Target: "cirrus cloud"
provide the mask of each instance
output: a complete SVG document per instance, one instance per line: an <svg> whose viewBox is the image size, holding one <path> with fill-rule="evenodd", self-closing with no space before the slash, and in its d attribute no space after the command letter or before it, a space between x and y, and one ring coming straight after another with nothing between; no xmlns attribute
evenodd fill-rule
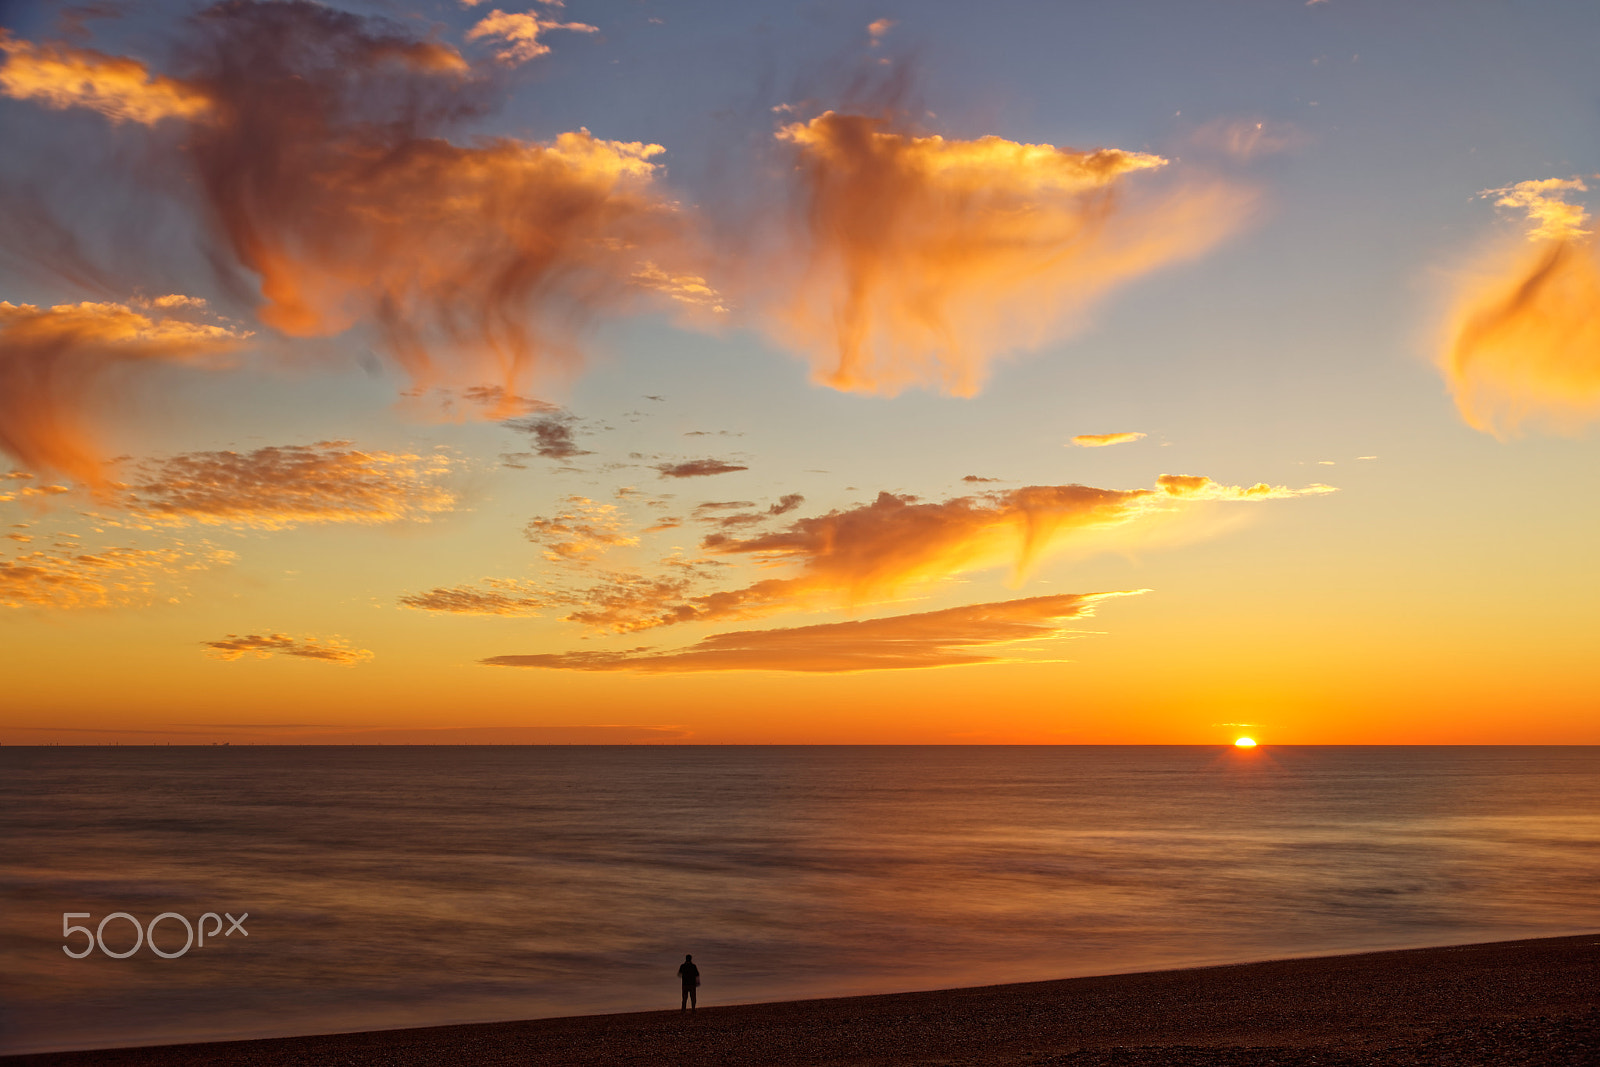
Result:
<svg viewBox="0 0 1600 1067"><path fill-rule="evenodd" d="M1600 418L1600 247L1588 228L1589 212L1567 198L1588 188L1583 179L1537 179L1486 192L1498 206L1524 211L1527 219L1526 241L1494 249L1474 272L1464 276L1443 332L1438 362L1462 418L1473 428L1504 438L1533 421L1570 433Z"/></svg>
<svg viewBox="0 0 1600 1067"><path fill-rule="evenodd" d="M31 468L60 472L100 490L109 483L89 426L96 401L109 386L115 369L157 364L207 364L237 349L251 334L229 326L194 322L165 315L153 317L122 303L87 302L46 307L0 302L0 448Z"/></svg>
<svg viewBox="0 0 1600 1067"><path fill-rule="evenodd" d="M1033 486L930 502L882 491L872 503L796 520L781 529L745 537L713 532L700 542L706 558L676 561L665 575L614 573L590 589L564 592L561 599L577 606L565 619L610 632L633 632L682 623L754 618L783 610L860 605L898 596L906 589L1007 566L1019 577L1045 555L1100 531L1173 517L1195 507L1277 500L1335 492L1334 488L1316 483L1299 489L1270 485L1232 486L1197 475L1162 475L1153 489L1111 490L1081 485ZM707 584L723 579L713 564L743 559L781 574L739 587L702 592Z"/></svg>
<svg viewBox="0 0 1600 1067"><path fill-rule="evenodd" d="M662 652L648 649L495 656L481 661L488 665L586 671L632 671L656 673L756 670L828 673L966 665L1024 660L1028 657L998 651L1025 642L1056 639L1066 634L1065 622L1092 616L1095 603L1108 598L1135 595L1142 590L1087 594L1062 594L989 603L876 619L767 630L733 632L714 635L684 649Z"/></svg>
<svg viewBox="0 0 1600 1067"><path fill-rule="evenodd" d="M998 354L1033 347L1073 326L1093 302L1123 282L1206 251L1242 223L1253 196L1229 185L1193 183L1135 198L1128 195L1131 176L1169 166L1162 156L1107 148L1085 151L1045 144L1024 144L993 136L964 140L916 135L887 118L828 111L807 122L786 124L776 136L793 150L801 211L795 222L804 268L797 282L786 278L771 327L779 342L798 348L811 360L816 381L841 390L893 395L908 386L928 386L959 396L974 395Z"/></svg>
<svg viewBox="0 0 1600 1067"><path fill-rule="evenodd" d="M481 586L438 587L423 593L406 595L399 598L399 605L412 609L455 614L515 617L538 616L540 608L547 598L540 589L527 583L512 579L487 578Z"/></svg>
<svg viewBox="0 0 1600 1067"><path fill-rule="evenodd" d="M177 542L155 548L114 546L88 551L68 543L30 551L8 558L0 551L0 607L17 608L76 609L142 607L161 602L174 602L187 593L187 580L196 573L233 563L235 554L203 545L193 546Z"/></svg>
<svg viewBox="0 0 1600 1067"><path fill-rule="evenodd" d="M247 655L262 659L280 655L350 666L372 659L374 654L369 650L356 648L338 637L324 638L308 637L296 638L280 633L269 634L227 635L224 639L202 642L209 656L226 661L235 661Z"/></svg>
<svg viewBox="0 0 1600 1067"><path fill-rule="evenodd" d="M452 468L449 456L358 450L347 441L327 441L305 446L270 446L243 453L228 451L187 453L144 465L140 479L125 487L120 500L136 524L165 525L195 524L273 530L320 523L386 524L404 520L425 522L433 515L452 510L456 496L440 483Z"/></svg>

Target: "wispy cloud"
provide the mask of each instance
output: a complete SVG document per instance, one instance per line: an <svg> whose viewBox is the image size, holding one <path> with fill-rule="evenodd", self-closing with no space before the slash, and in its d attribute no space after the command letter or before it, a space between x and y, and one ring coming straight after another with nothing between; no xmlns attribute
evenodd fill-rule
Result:
<svg viewBox="0 0 1600 1067"><path fill-rule="evenodd" d="M538 616L546 597L533 584L511 579L487 578L478 586L437 587L424 593L406 595L399 598L399 605L413 609L457 614L507 616Z"/></svg>
<svg viewBox="0 0 1600 1067"><path fill-rule="evenodd" d="M252 634L243 636L230 634L220 640L201 642L208 655L221 660L234 661L247 655L262 659L278 655L328 662L348 666L374 658L371 651L354 647L339 637L324 638L310 637L294 638L280 632L262 635Z"/></svg>
<svg viewBox="0 0 1600 1067"><path fill-rule="evenodd" d="M1142 591L1087 594L1063 594L997 602L870 620L718 634L683 649L663 652L645 648L616 652L573 652L556 654L495 656L481 661L490 665L586 671L693 672L741 670L795 671L824 673L951 666L1029 659L1014 647L1021 643L1057 639L1067 631L1063 623L1090 616L1097 601ZM1013 645L1010 655L999 650Z"/></svg>
<svg viewBox="0 0 1600 1067"><path fill-rule="evenodd" d="M638 539L624 530L624 518L615 505L598 503L582 496L568 496L564 502L568 509L553 517L538 517L530 520L524 532L530 540L545 547L545 559L555 562L583 562L595 559L611 548L638 544Z"/></svg>
<svg viewBox="0 0 1600 1067"><path fill-rule="evenodd" d="M1600 250L1590 229L1588 211L1567 198L1588 188L1582 178L1532 180L1484 193L1499 206L1522 211L1527 218L1526 241L1494 248L1474 271L1464 274L1444 328L1438 361L1463 419L1474 428L1503 437L1519 432L1528 422L1538 422L1560 431L1574 431L1600 418Z"/></svg>
<svg viewBox="0 0 1600 1067"><path fill-rule="evenodd" d="M551 51L550 46L541 40L541 36L550 31L597 33L599 27L579 22L566 22L545 18L533 12L509 14L496 8L471 28L466 36L469 41L486 39L499 42L501 46L495 55L501 62L513 65L523 63L547 54Z"/></svg>
<svg viewBox="0 0 1600 1067"><path fill-rule="evenodd" d="M228 326L195 322L163 315L152 317L125 304L88 302L44 307L0 302L0 447L28 467L66 474L82 483L102 489L108 480L91 428L110 370L118 365L173 363L206 363L235 350L250 334Z"/></svg>
<svg viewBox="0 0 1600 1067"><path fill-rule="evenodd" d="M270 446L243 453L227 451L186 453L146 465L135 483L127 486L120 500L137 524L176 525L192 523L272 530L317 523L383 524L405 520L424 521L455 506L455 495L441 483L452 467L448 456L358 450L345 440L302 446Z"/></svg>
<svg viewBox="0 0 1600 1067"><path fill-rule="evenodd" d="M1097 448L1132 442L1144 439L1147 435L1141 432L1121 432L1102 434L1086 434L1078 435L1072 438L1071 444L1078 447Z"/></svg>
<svg viewBox="0 0 1600 1067"><path fill-rule="evenodd" d="M684 300L698 261L676 200L660 188L659 145L604 140L578 129L539 143L505 137L453 144L450 133L475 127L496 100L498 77L475 69L454 49L399 23L314 4L238 1L211 6L188 22L174 75L154 75L139 61L8 39L7 91L52 106L84 107L143 122L180 118L181 147L152 143L146 180L175 189L210 236L209 256L239 287L259 289L261 322L292 337L329 336L363 326L412 379L414 395L435 395L435 390L498 386L508 398L539 377L568 373L580 361L576 338L595 312L625 310L661 288L638 274L681 280L659 298ZM585 24L496 11L478 23L470 35L498 44L509 62L543 51L540 34L553 29L592 32ZM67 73L53 81L78 88L47 91L36 70L51 56ZM515 413L497 405L491 419Z"/></svg>
<svg viewBox="0 0 1600 1067"><path fill-rule="evenodd" d="M554 412L558 410L555 405L537 398L516 395L501 385L479 385L466 388L461 393L463 399L477 406L484 411L487 418L506 419L516 416Z"/></svg>
<svg viewBox="0 0 1600 1067"><path fill-rule="evenodd" d="M1588 187L1581 178L1529 180L1503 188L1485 191L1481 196L1494 197L1496 206L1523 209L1531 226L1527 233L1529 241L1553 240L1562 241L1590 235L1591 231L1583 228L1589 221L1589 214L1583 206L1566 201L1566 197L1573 192L1588 192Z"/></svg>
<svg viewBox="0 0 1600 1067"><path fill-rule="evenodd" d="M777 502L762 510L756 511L740 510L754 507L754 501L740 501L706 502L696 506L693 510L695 519L726 529L743 528L760 524L798 509L804 502L804 495L797 493L783 494ZM719 512L732 512L729 514L719 514Z"/></svg>
<svg viewBox="0 0 1600 1067"><path fill-rule="evenodd" d="M1106 148L1083 151L1046 144L1023 144L992 136L967 141L917 135L889 118L830 112L782 127L777 137L793 149L801 212L795 223L805 267L797 282L786 279L772 327L780 342L797 346L812 360L815 380L841 390L891 394L910 386L930 386L958 396L975 394L997 355L1033 347L1077 324L1088 307L1115 286L1210 248L1241 224L1253 196L1235 187L1193 182L1131 197L1133 176L1167 167L1169 161L1153 154Z"/></svg>
<svg viewBox="0 0 1600 1067"><path fill-rule="evenodd" d="M178 542L158 548L108 547L89 552L72 547L51 547L30 551L8 558L0 551L0 606L11 608L26 607L67 610L91 608L141 607L156 603L174 601L187 594L187 581L196 573L232 563L235 554L205 545L191 546Z"/></svg>
<svg viewBox="0 0 1600 1067"><path fill-rule="evenodd" d="M1202 504L1262 501L1333 492L1330 487L1316 484L1299 489L1270 485L1230 486L1199 475L1162 475L1154 489L1110 490L1080 485L1036 486L928 502L883 491L871 504L800 519L779 530L743 537L719 531L702 539L708 561L678 561L670 573L659 575L611 575L601 585L566 596L578 608L564 618L611 632L634 632L674 624L760 617L782 610L860 605L892 597L913 586L1007 566L1020 576L1044 555L1089 533L1176 514ZM708 583L725 580L709 562L747 560L778 574L741 587L705 592Z"/></svg>
<svg viewBox="0 0 1600 1067"><path fill-rule="evenodd" d="M1237 159L1246 161L1291 150L1305 144L1308 138L1300 129L1289 123L1258 119L1216 120L1196 129L1189 139L1198 147L1216 149Z"/></svg>
<svg viewBox="0 0 1600 1067"><path fill-rule="evenodd" d="M129 121L151 126L167 118L190 120L204 117L213 104L207 95L191 84L152 73L144 63L127 57L112 56L59 43L37 44L20 39L0 28L0 51L7 58L0 70L0 93L16 99L32 100L52 109L85 108L97 111L115 123Z"/></svg>

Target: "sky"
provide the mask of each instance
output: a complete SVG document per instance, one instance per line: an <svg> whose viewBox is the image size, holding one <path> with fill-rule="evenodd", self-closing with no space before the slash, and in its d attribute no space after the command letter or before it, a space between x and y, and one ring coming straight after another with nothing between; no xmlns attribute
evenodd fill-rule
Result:
<svg viewBox="0 0 1600 1067"><path fill-rule="evenodd" d="M1594 5L1481 2L777 3L230 0L217 4L0 2L0 743L724 743L1325 744L1600 744L1599 598L1600 247Z"/></svg>

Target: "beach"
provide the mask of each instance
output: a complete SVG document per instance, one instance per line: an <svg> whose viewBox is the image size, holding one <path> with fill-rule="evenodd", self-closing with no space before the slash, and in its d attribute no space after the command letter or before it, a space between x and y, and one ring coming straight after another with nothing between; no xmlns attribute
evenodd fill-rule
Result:
<svg viewBox="0 0 1600 1067"><path fill-rule="evenodd" d="M389 1065L400 1067L651 1064L875 1067L879 1065L1226 1065L1585 1065L1600 1059L1600 933L1576 936L1299 959L874 996L702 1007L693 1013L674 1010L259 1040L43 1054L5 1058L17 1067L215 1067L287 1067L300 1064ZM715 975L708 970L705 996L714 996ZM664 982L663 1001L677 997Z"/></svg>

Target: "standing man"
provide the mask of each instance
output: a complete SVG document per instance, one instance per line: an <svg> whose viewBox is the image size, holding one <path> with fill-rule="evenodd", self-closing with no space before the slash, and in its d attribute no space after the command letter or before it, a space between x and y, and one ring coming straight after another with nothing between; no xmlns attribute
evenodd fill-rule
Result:
<svg viewBox="0 0 1600 1067"><path fill-rule="evenodd" d="M684 961L677 970L682 984L682 1004L680 1010L692 1009L697 1007L697 988L700 984L699 972L696 966L692 961L692 955L686 954Z"/></svg>

